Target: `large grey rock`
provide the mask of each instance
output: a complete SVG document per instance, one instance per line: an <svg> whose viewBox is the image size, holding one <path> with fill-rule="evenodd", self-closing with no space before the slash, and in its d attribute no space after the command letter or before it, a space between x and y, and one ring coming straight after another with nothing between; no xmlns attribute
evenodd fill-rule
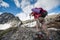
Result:
<svg viewBox="0 0 60 40"><path fill-rule="evenodd" d="M12 30L4 35L2 37L0 40L33 40L33 34L34 36L36 32L34 32L28 28L24 28L21 27L17 28L17 30Z"/></svg>

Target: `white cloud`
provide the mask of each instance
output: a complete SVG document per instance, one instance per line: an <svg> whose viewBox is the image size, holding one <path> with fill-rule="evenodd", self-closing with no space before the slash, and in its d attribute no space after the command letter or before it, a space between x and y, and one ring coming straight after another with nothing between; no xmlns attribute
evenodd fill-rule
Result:
<svg viewBox="0 0 60 40"><path fill-rule="evenodd" d="M29 20L33 19L33 17L30 18L30 16L25 14L24 11L23 13L19 13L15 16L20 17L18 18L22 21Z"/></svg>
<svg viewBox="0 0 60 40"><path fill-rule="evenodd" d="M30 4L28 0L26 0L19 2L19 0L14 0L15 3L18 8L21 8L19 7L23 8L28 5Z"/></svg>
<svg viewBox="0 0 60 40"><path fill-rule="evenodd" d="M33 19L33 17L30 18L29 14L32 12L31 10L33 7L29 5L27 7L23 8L23 12L21 13L16 14L16 16L17 16L23 21L30 19Z"/></svg>
<svg viewBox="0 0 60 40"><path fill-rule="evenodd" d="M47 15L56 15L60 13L58 13L52 12L54 13L50 13Z"/></svg>
<svg viewBox="0 0 60 40"><path fill-rule="evenodd" d="M20 4L18 0L14 0L15 3L18 8L20 8Z"/></svg>
<svg viewBox="0 0 60 40"><path fill-rule="evenodd" d="M9 7L9 4L1 0L0 3L0 8L1 6L5 7Z"/></svg>
<svg viewBox="0 0 60 40"><path fill-rule="evenodd" d="M18 16L22 21L26 20L26 14L24 13L19 13L15 16Z"/></svg>
<svg viewBox="0 0 60 40"><path fill-rule="evenodd" d="M49 10L59 5L60 5L60 1L58 0L38 0L36 4L35 3L35 7L42 7L47 10Z"/></svg>
<svg viewBox="0 0 60 40"><path fill-rule="evenodd" d="M34 5L34 7L42 7L47 10L49 10L59 5L60 5L60 0L37 0L37 1ZM20 3L19 0L14 0L15 3L17 7L20 7L21 6L22 10L24 7L28 7L26 6L31 5L29 1L27 0L25 0ZM33 6L33 5L32 4L32 6ZM21 5L20 5L20 4L21 4Z"/></svg>
<svg viewBox="0 0 60 40"><path fill-rule="evenodd" d="M0 12L0 16L2 13L3 12Z"/></svg>
<svg viewBox="0 0 60 40"><path fill-rule="evenodd" d="M25 0L21 2L21 8L28 7L26 6L30 5L30 2L27 0Z"/></svg>

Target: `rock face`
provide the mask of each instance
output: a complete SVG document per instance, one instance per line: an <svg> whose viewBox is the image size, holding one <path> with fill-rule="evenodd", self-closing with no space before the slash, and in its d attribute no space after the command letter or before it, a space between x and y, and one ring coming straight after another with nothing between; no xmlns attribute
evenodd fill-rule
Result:
<svg viewBox="0 0 60 40"><path fill-rule="evenodd" d="M19 18L15 17L13 14L5 12L6 13L1 14L0 17L0 24L2 24L6 23L11 20L14 19L18 19L19 21Z"/></svg>
<svg viewBox="0 0 60 40"><path fill-rule="evenodd" d="M28 28L24 28L20 27L13 30L12 28L12 30L1 37L0 36L0 40L33 40L33 36L34 36L36 32L33 31ZM16 31L16 29L17 29L17 30Z"/></svg>
<svg viewBox="0 0 60 40"><path fill-rule="evenodd" d="M54 20L48 23L48 27L51 28L55 28L60 29L60 14L58 14L54 19Z"/></svg>
<svg viewBox="0 0 60 40"><path fill-rule="evenodd" d="M48 28L53 28L55 29L51 29L49 30L53 39L56 40L60 40L60 15L59 13L54 19L55 20L51 21L47 24L48 26ZM56 28L57 30L55 30ZM58 30L58 29L59 29L59 30Z"/></svg>
<svg viewBox="0 0 60 40"><path fill-rule="evenodd" d="M21 20L17 17L10 13L4 12L6 13L2 13L0 16L0 28L1 26L0 30L4 30L10 28L11 27L15 27L21 23ZM6 28L3 27L8 27Z"/></svg>
<svg viewBox="0 0 60 40"><path fill-rule="evenodd" d="M55 21L60 22L60 14L56 16L58 17L55 18Z"/></svg>

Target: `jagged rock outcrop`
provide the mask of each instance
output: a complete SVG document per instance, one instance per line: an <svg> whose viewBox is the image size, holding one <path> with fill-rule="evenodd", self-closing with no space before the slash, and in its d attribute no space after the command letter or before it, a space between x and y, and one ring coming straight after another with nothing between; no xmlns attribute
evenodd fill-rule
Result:
<svg viewBox="0 0 60 40"><path fill-rule="evenodd" d="M2 31L4 30L0 30L0 34Z"/></svg>
<svg viewBox="0 0 60 40"><path fill-rule="evenodd" d="M33 40L33 36L37 33L31 30L32 28L28 28L18 27L20 28L11 29L9 32L5 33L1 38L0 36L0 40ZM33 28L33 29L34 29L35 28Z"/></svg>
<svg viewBox="0 0 60 40"><path fill-rule="evenodd" d="M58 22L60 22L60 14L58 15L57 16L56 18L55 16L55 21Z"/></svg>
<svg viewBox="0 0 60 40"><path fill-rule="evenodd" d="M3 31L0 33L0 40L4 39L5 40L7 38L9 39L9 37L11 37L13 35L13 33L15 33L17 31L17 27L14 28L14 27L12 27L8 29ZM5 38L5 39L4 39Z"/></svg>
<svg viewBox="0 0 60 40"><path fill-rule="evenodd" d="M11 27L16 27L20 25L22 23L20 19L12 14L10 13L5 12L1 14L0 17L0 30L5 30ZM7 28L3 28L6 27L7 26Z"/></svg>
<svg viewBox="0 0 60 40"><path fill-rule="evenodd" d="M15 20L21 20L19 18L14 16L13 14L5 12L6 13L2 13L0 16L0 24L3 24L9 22L9 21L14 19Z"/></svg>
<svg viewBox="0 0 60 40"><path fill-rule="evenodd" d="M49 28L55 28L60 29L60 14L59 14L53 19L55 20L51 21L48 23L47 24Z"/></svg>
<svg viewBox="0 0 60 40"><path fill-rule="evenodd" d="M53 40L60 40L60 14L59 14L54 17L53 15L54 19L51 17L51 19L52 21L51 20L48 24L47 22L47 27L50 29L48 29L51 37L52 37Z"/></svg>

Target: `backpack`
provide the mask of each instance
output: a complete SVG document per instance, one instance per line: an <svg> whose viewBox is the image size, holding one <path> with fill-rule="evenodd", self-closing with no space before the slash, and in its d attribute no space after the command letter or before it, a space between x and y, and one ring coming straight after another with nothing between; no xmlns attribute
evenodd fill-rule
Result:
<svg viewBox="0 0 60 40"><path fill-rule="evenodd" d="M42 9L43 8L33 8L32 11L42 15L41 17L44 17L42 18L47 17L45 16L49 13L47 11Z"/></svg>
<svg viewBox="0 0 60 40"><path fill-rule="evenodd" d="M37 8L33 8L32 11L37 13L41 13L40 12L41 9Z"/></svg>

